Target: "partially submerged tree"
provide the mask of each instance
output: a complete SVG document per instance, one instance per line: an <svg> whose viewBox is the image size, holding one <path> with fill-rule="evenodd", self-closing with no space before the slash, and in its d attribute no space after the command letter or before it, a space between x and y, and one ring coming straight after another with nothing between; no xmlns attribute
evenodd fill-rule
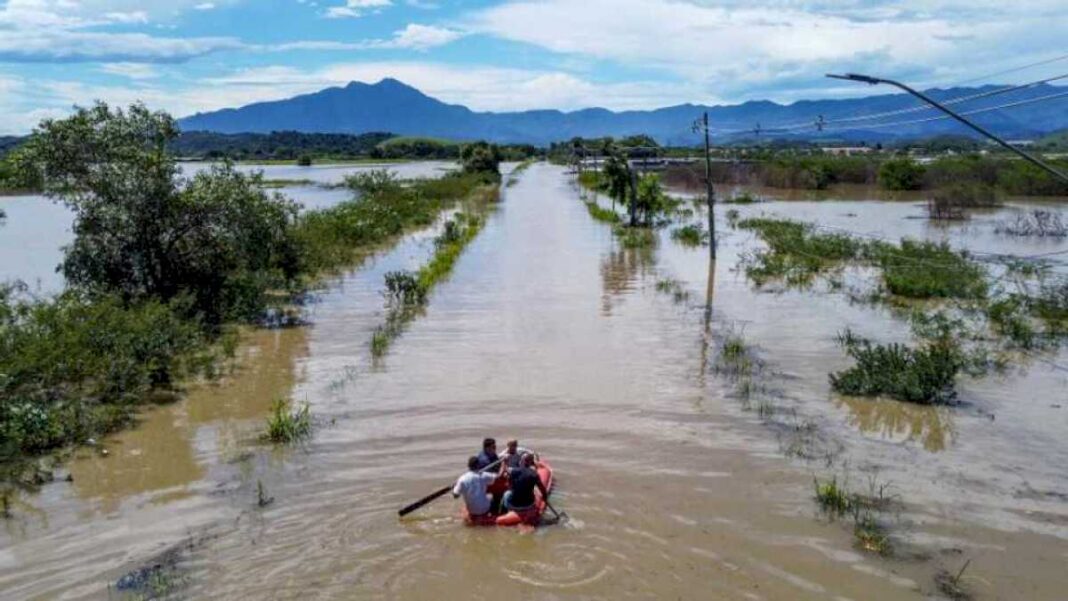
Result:
<svg viewBox="0 0 1068 601"><path fill-rule="evenodd" d="M27 146L29 162L41 177L45 193L66 203L75 213L74 240L66 249L61 269L71 285L94 291L117 294L128 303L155 298L166 301L185 295L192 299L191 310L210 324L257 317L264 307L267 290L290 285L300 272L300 248L293 233L298 207L278 194L268 195L262 188L259 175L244 175L228 164L216 166L189 179L182 176L175 160L165 149L179 134L172 116L135 104L125 111L99 103L91 108L80 108L67 119L43 121Z"/></svg>
<svg viewBox="0 0 1068 601"><path fill-rule="evenodd" d="M461 164L465 173L485 173L500 176L499 165L502 159L501 152L498 146L482 141L462 146L460 153Z"/></svg>

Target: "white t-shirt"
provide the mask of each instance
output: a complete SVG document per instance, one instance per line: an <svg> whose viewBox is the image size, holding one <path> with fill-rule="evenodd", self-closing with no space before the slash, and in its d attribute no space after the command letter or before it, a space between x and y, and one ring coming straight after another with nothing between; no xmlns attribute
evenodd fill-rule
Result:
<svg viewBox="0 0 1068 601"><path fill-rule="evenodd" d="M472 515L481 515L487 513L491 508L491 502L488 496L487 487L493 483L497 477L496 472L477 472L469 471L461 476L457 481L452 491L454 496L463 496L468 512Z"/></svg>
<svg viewBox="0 0 1068 601"><path fill-rule="evenodd" d="M506 465L510 468L515 468L520 467L520 462L523 455L527 453L533 454L533 452L526 448L518 446L515 454L510 454L506 451L502 456Z"/></svg>

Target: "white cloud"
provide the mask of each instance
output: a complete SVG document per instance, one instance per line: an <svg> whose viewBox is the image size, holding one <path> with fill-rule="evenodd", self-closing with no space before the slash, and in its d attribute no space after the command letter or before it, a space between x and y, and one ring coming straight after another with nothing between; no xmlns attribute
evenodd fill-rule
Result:
<svg viewBox="0 0 1068 601"><path fill-rule="evenodd" d="M202 2L204 3L197 4L193 6L194 10L202 11L206 11L215 9L216 5L212 2Z"/></svg>
<svg viewBox="0 0 1068 601"><path fill-rule="evenodd" d="M86 61L107 62L119 61L142 62L179 62L217 51L243 48L241 41L231 38L176 38L156 37L140 33L110 33L73 30L29 30L25 31L7 31L0 39L0 60L12 62L82 62Z"/></svg>
<svg viewBox="0 0 1068 601"><path fill-rule="evenodd" d="M120 61L143 62L178 62L216 51L244 47L237 39L222 37L198 38L177 38L157 37L142 33L101 31L95 28L111 25L143 25L149 23L154 14L173 14L176 10L196 6L187 0L168 2L153 0L85 0L78 2L71 0L10 0L0 7L0 62L107 62Z"/></svg>
<svg viewBox="0 0 1068 601"><path fill-rule="evenodd" d="M1009 4L993 0L860 1L730 0L697 3L674 0L548 0L522 0L500 4L467 16L465 29L512 41L531 44L568 57L578 56L617 63L629 68L656 69L676 77L717 87L728 98L771 91L781 100L799 97L792 89L812 88L826 70L873 68L884 74L906 76L920 84L933 84L981 74L988 69L1022 63L1063 46L1063 28L1050 27L1050 19L1065 17L1063 0L1031 0Z"/></svg>
<svg viewBox="0 0 1068 601"><path fill-rule="evenodd" d="M296 50L329 51L363 50L372 49L401 49L424 50L444 45L463 37L464 33L456 30L434 26L427 26L416 24L410 24L403 29L396 31L392 38L383 40L369 40L354 42L344 42L325 40L311 40L288 42L271 45L257 46L259 50L274 52L287 52Z"/></svg>
<svg viewBox="0 0 1068 601"><path fill-rule="evenodd" d="M338 18L354 18L359 17L364 14L367 9L381 9L392 5L391 0L347 0L345 5L331 7L324 13L327 18L337 19Z"/></svg>
<svg viewBox="0 0 1068 601"><path fill-rule="evenodd" d="M135 80L155 79L160 75L152 65L140 63L109 63L101 66L98 70L104 73L120 76Z"/></svg>
<svg viewBox="0 0 1068 601"><path fill-rule="evenodd" d="M434 26L427 26L412 23L402 30L395 32L395 37L390 41L383 43L380 47L402 48L422 50L447 44L458 39L464 35L460 31Z"/></svg>

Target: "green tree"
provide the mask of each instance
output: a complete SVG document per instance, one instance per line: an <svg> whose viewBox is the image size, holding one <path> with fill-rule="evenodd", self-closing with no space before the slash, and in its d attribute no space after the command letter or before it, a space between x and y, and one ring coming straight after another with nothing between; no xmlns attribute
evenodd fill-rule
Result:
<svg viewBox="0 0 1068 601"><path fill-rule="evenodd" d="M501 153L498 146L484 141L480 141L461 147L460 158L464 173L479 173L490 174L500 177L499 164L501 160Z"/></svg>
<svg viewBox="0 0 1068 601"><path fill-rule="evenodd" d="M638 176L635 198L635 212L643 225L651 225L654 216L663 209L665 197L661 184L659 175L651 173Z"/></svg>
<svg viewBox="0 0 1068 601"><path fill-rule="evenodd" d="M67 247L61 269L71 285L114 295L129 303L150 299L168 301L185 295L193 299L189 310L212 325L231 319L252 319L264 309L268 290L290 286L300 272L301 252L293 234L298 208L278 194L268 195L262 188L260 175L244 175L226 163L187 179L181 177L174 158L164 150L179 134L172 116L134 104L126 112L100 103L91 108L80 108L67 119L42 121L27 146L33 167L41 176L46 194L67 204L75 212L74 241Z"/></svg>
<svg viewBox="0 0 1068 601"><path fill-rule="evenodd" d="M908 157L888 160L879 167L878 180L881 186L886 189L899 191L904 190L919 190L923 184L925 168Z"/></svg>
<svg viewBox="0 0 1068 601"><path fill-rule="evenodd" d="M625 156L616 149L611 149L608 153L602 169L602 176L607 194L613 199L613 208L617 201L628 208L629 221L632 226L637 224L636 204L632 200L636 193L633 174Z"/></svg>

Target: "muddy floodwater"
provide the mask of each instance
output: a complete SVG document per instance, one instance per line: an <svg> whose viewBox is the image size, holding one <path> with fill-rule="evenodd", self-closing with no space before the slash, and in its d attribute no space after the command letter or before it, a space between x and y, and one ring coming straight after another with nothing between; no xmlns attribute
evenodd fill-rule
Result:
<svg viewBox="0 0 1068 601"><path fill-rule="evenodd" d="M683 248L664 230L654 249L622 250L609 227L590 218L572 178L562 168L537 163L502 191L502 202L419 315L380 362L372 362L368 340L383 318L383 273L421 265L433 250L429 233L416 234L324 287L309 308L310 327L247 333L234 370L218 383L192 386L184 400L148 409L137 426L79 450L54 483L17 495L0 532L0 597L7 599L120 599L119 578L146 565L164 564L176 599L849 599L854 601L939 598L935 574L965 570L958 581L981 599L1065 599L1068 574L1068 353L1040 353L1002 375L960 380L961 405L935 408L839 397L831 392L826 374L850 365L834 338L845 326L880 341L909 340L908 324L884 309L825 290L755 289L737 266L742 255L761 246L751 233L726 227L726 211L787 216L875 237L942 239L980 253L1050 256L1052 270L1065 273L1065 239L1019 239L993 233L998 220L1038 204L1024 199L949 226L931 225L916 201L867 200L859 189L846 200L785 200L719 208L719 259L710 271L707 248ZM532 533L463 527L457 502L447 496L401 520L397 509L451 482L486 435L518 438L550 460L557 473L553 504L570 518ZM822 517L813 499L813 478L833 475L859 489L883 485L894 503L885 517L896 551L885 558L856 547L850 520ZM764 363L775 398L763 419L739 400L713 366L718 341L741 331ZM278 396L309 403L316 425L312 438L294 447L274 448L257 440L269 405ZM6 253L20 216L8 199L1 237L0 276L28 269ZM656 289L667 277L682 282L678 299ZM259 489L274 502L259 508Z"/></svg>

